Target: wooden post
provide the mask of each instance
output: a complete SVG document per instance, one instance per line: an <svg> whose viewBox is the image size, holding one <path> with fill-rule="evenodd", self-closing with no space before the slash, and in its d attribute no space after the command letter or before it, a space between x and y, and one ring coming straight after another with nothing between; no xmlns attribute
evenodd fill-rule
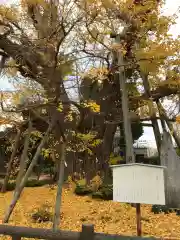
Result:
<svg viewBox="0 0 180 240"><path fill-rule="evenodd" d="M120 89L122 105L123 117L123 124L125 136L126 150L126 163L135 163L135 158L133 146L133 142L131 125L131 121L129 111L129 102L127 89L126 84L127 80L125 74L125 68L122 66L126 63L124 63L124 58L122 53L118 53L117 56L118 62L119 80ZM115 39L118 44L120 43L120 35L117 35ZM124 36L126 32L126 30L125 29L124 32Z"/></svg>
<svg viewBox="0 0 180 240"><path fill-rule="evenodd" d="M88 224L83 224L82 227L82 232L80 234L80 240L93 240L94 238L94 225Z"/></svg>
<svg viewBox="0 0 180 240"><path fill-rule="evenodd" d="M58 174L57 193L56 197L55 210L53 222L53 229L56 230L57 230L60 224L60 213L62 202L62 189L64 181L64 171L65 165L64 167L65 162L66 152L66 143L64 142L62 143L61 143L59 147L60 147L61 152L60 153L60 158L58 166Z"/></svg>
<svg viewBox="0 0 180 240"><path fill-rule="evenodd" d="M21 237L19 236L12 236L12 240L21 240Z"/></svg>
<svg viewBox="0 0 180 240"><path fill-rule="evenodd" d="M137 227L137 236L141 236L142 232L141 227L141 208L140 203L137 203L136 206L136 213Z"/></svg>
<svg viewBox="0 0 180 240"><path fill-rule="evenodd" d="M2 193L6 192L7 188L7 186L10 176L12 165L14 159L18 148L19 146L20 139L22 131L22 129L21 127L18 131L17 129L17 134L15 139L15 143L13 145L13 150L9 161L8 164L5 177L3 183L1 190Z"/></svg>

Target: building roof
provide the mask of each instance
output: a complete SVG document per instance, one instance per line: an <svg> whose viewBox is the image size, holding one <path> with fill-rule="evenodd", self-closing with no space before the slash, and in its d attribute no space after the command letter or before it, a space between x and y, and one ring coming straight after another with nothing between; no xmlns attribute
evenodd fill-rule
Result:
<svg viewBox="0 0 180 240"><path fill-rule="evenodd" d="M126 164L112 165L109 167L114 168L121 167L136 166L141 166L150 167L157 168L161 168L165 169L166 167L165 166L155 165L146 164L136 163L128 163L130 164Z"/></svg>

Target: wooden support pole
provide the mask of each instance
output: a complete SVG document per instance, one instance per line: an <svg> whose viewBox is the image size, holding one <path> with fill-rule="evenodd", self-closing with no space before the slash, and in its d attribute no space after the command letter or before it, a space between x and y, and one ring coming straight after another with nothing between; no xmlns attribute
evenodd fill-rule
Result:
<svg viewBox="0 0 180 240"><path fill-rule="evenodd" d="M13 145L13 149L10 159L8 163L8 165L5 178L4 179L3 184L1 190L2 193L6 192L7 188L7 185L10 177L12 165L14 159L18 148L19 146L19 144L22 132L22 128L21 128L17 130L17 134L15 138L15 141Z"/></svg>
<svg viewBox="0 0 180 240"><path fill-rule="evenodd" d="M135 159L133 145L132 131L131 126L131 122L129 110L129 106L128 95L126 86L126 82L125 71L124 67L119 67L118 72L119 70L119 80L121 96L122 103L123 119L123 123L125 136L126 148L126 163L135 163ZM124 62L124 58L122 54L123 53L118 53L118 57L117 55L118 61L118 66L123 66ZM120 37L118 34L116 37L116 42L119 43L120 41Z"/></svg>
<svg viewBox="0 0 180 240"><path fill-rule="evenodd" d="M141 208L140 203L137 203L136 206L136 213L137 227L137 236L141 236L142 235L141 222Z"/></svg>
<svg viewBox="0 0 180 240"><path fill-rule="evenodd" d="M12 240L21 240L21 237L19 236L12 236Z"/></svg>
<svg viewBox="0 0 180 240"><path fill-rule="evenodd" d="M32 172L33 168L37 162L37 161L42 149L47 141L49 136L50 131L51 132L53 126L54 125L50 124L47 130L38 147L29 167L24 176L15 192L15 193L11 202L6 212L5 213L4 220L3 218L3 223L8 223L10 217L15 207L17 202L19 199L27 181Z"/></svg>
<svg viewBox="0 0 180 240"><path fill-rule="evenodd" d="M60 149L60 158L58 166L59 166L58 173L57 195L56 196L55 210L53 222L53 229L56 230L57 230L60 224L60 213L62 202L62 191L64 180L64 173L66 150L66 143L64 142L59 145Z"/></svg>
<svg viewBox="0 0 180 240"><path fill-rule="evenodd" d="M95 235L94 232L94 225L88 224L83 224L82 227L82 232L80 234L80 240L86 240L84 239L89 240L93 240Z"/></svg>

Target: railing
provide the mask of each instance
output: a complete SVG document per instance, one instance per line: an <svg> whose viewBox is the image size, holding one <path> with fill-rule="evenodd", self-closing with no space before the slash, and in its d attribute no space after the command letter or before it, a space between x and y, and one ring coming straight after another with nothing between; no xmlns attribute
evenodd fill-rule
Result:
<svg viewBox="0 0 180 240"><path fill-rule="evenodd" d="M80 232L66 231L61 231L59 230L55 231L48 229L33 228L4 225L0 225L0 235L4 235L11 236L13 240L22 240L23 237L30 238L42 239L47 240L144 240L157 240L157 238L151 237L147 238L139 237L132 237L126 236L114 235L99 233L94 232L94 226L92 225L82 225L82 231Z"/></svg>

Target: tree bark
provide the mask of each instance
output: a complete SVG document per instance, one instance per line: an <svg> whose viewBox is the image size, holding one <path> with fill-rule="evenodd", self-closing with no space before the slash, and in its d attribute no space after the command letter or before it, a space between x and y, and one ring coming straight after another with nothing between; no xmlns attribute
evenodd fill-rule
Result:
<svg viewBox="0 0 180 240"><path fill-rule="evenodd" d="M164 118L163 120L163 115L159 108L159 102L160 104L159 98L156 102L159 112L160 120L163 132L163 133L166 132L166 124ZM162 144L161 145L162 147Z"/></svg>
<svg viewBox="0 0 180 240"><path fill-rule="evenodd" d="M106 129L104 133L103 142L100 151L101 157L99 158L101 162L100 163L101 167L100 169L102 179L103 177L103 182L106 183L110 182L109 181L109 158L112 150L112 146L115 132L116 132L117 126L116 124L107 124L106 127Z"/></svg>
<svg viewBox="0 0 180 240"><path fill-rule="evenodd" d="M24 175L27 164L27 159L28 151L30 140L30 136L32 129L32 123L30 119L29 123L27 136L26 136L23 150L20 161L20 166L18 175L16 181L16 185L15 192L16 192L21 181Z"/></svg>
<svg viewBox="0 0 180 240"><path fill-rule="evenodd" d="M15 140L15 144L14 142L12 153L9 161L8 164L5 178L4 179L3 184L1 190L2 193L6 192L8 182L9 182L10 175L12 167L12 164L16 154L19 144L22 131L22 129L18 129L18 130Z"/></svg>
<svg viewBox="0 0 180 240"><path fill-rule="evenodd" d="M160 102L161 101L157 102L157 105L160 113L164 118L169 129L172 134L175 141L178 147L179 149L180 147L180 139L178 135L174 129L173 125L169 120L168 122L168 117L164 108Z"/></svg>
<svg viewBox="0 0 180 240"><path fill-rule="evenodd" d="M22 180L17 188L10 205L7 210L5 214L5 216L3 220L3 223L8 223L10 217L17 202L18 201L28 179L32 172L33 168L37 162L37 161L42 149L46 142L48 138L49 134L52 129L53 126L51 125L50 124L47 130L45 135L41 141L38 147L30 165Z"/></svg>
<svg viewBox="0 0 180 240"><path fill-rule="evenodd" d="M164 175L165 179L165 191L166 205L170 208L180 208L180 190L179 186L180 176L179 174L180 170L180 166L179 164L180 158L177 154L172 143L172 139L170 133L166 132L163 133L163 134L161 150L161 165L166 167Z"/></svg>
<svg viewBox="0 0 180 240"><path fill-rule="evenodd" d="M62 191L64 180L64 172L65 162L66 148L66 144L64 141L60 146L60 160L58 166L59 164L59 172L58 181L57 192L56 199L55 210L53 224L53 229L56 230L58 229L60 222L60 212L62 201Z"/></svg>
<svg viewBox="0 0 180 240"><path fill-rule="evenodd" d="M85 151L85 160L84 158L85 164L85 173L86 185L89 186L91 181L91 166L92 168L91 163L91 156L89 156L88 151Z"/></svg>
<svg viewBox="0 0 180 240"><path fill-rule="evenodd" d="M148 105L149 109L149 111L152 111L152 113L150 117L151 119L153 130L156 142L157 148L159 155L160 156L161 139L161 136L159 128L158 121L156 119L156 113L153 108L152 110L150 105ZM148 79L148 75L146 75L141 72L140 73L141 77L142 77L145 93L148 99L150 99L151 98L151 94L150 87Z"/></svg>

